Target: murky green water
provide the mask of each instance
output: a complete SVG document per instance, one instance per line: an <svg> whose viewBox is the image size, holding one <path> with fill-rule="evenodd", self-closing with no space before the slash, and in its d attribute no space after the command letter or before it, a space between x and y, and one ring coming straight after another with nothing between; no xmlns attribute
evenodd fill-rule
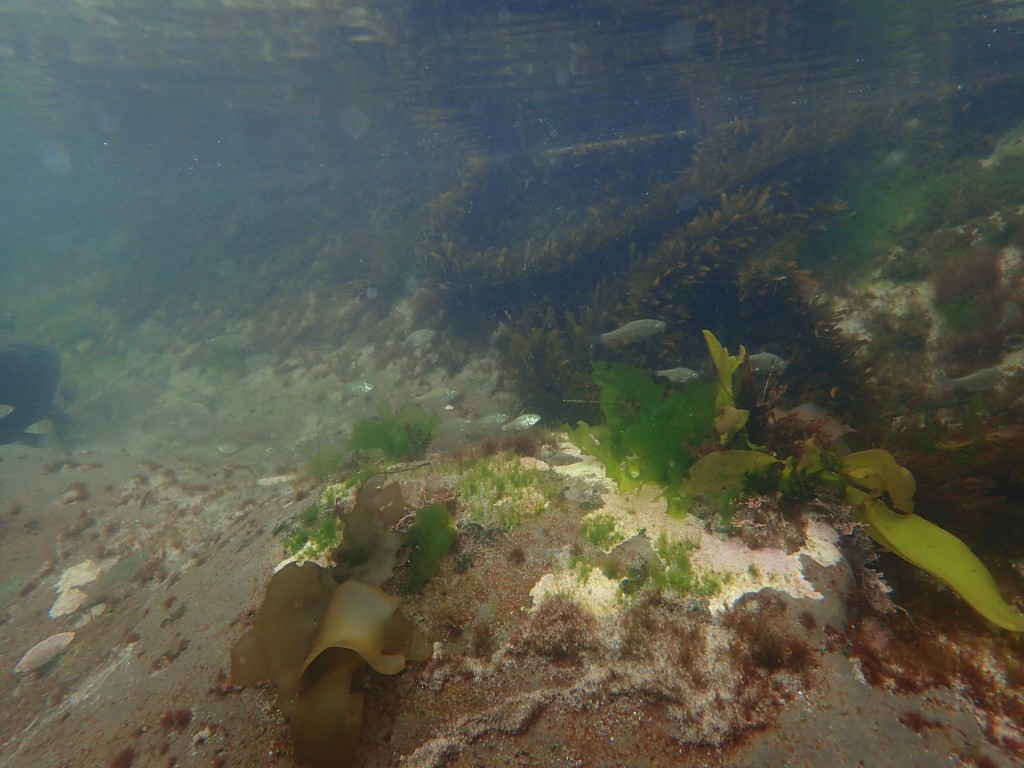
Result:
<svg viewBox="0 0 1024 768"><path fill-rule="evenodd" d="M0 5L0 592L0 647L11 665L47 634L80 632L41 676L21 676L6 695L14 730L0 736L10 760L58 754L44 727L61 707L85 700L67 726L103 735L132 717L138 755L163 756L142 734L159 733L181 758L214 744L240 766L283 734L253 715L261 693L230 691L218 676L288 532L292 554L316 538L324 555L340 533L335 502L306 502L307 532L296 504L400 462L430 462L401 477L407 499L449 503L455 548L434 558L452 592L408 596L406 606L442 652L435 694L472 668L494 699L545 680L527 726L497 717L518 748L555 749L558 716L579 717L579 728L642 734L655 758L699 760L684 712L659 706L699 680L678 676L704 652L723 661L728 697L778 690L767 709L794 702L839 721L849 699L876 709L928 766L951 749L939 734L970 733L984 748L956 748L961 766L1020 759L1019 629L1024 544L1024 3L1004 1L520 2L281 0L7 0ZM749 615L685 613L665 585L740 590L796 555L808 527L837 540L847 586L829 594L825 614L759 639ZM582 655L538 634L534 584L575 582L607 581L606 639L594 640L577 604L558 607L590 644ZM376 719L355 759L374 765L417 753L437 734L426 718L392 728L385 684L365 684ZM55 620L46 609L61 574L87 560L102 571L88 593L104 610ZM607 701L608 721L588 716L558 675L605 681L618 670L632 682ZM773 727L749 706L695 729L719 748L750 728ZM961 696L942 729L906 712L893 693ZM719 536L764 566L692 576ZM674 660L669 694L651 688L674 637L704 643ZM465 739L459 753L487 763L513 742ZM548 468L579 463L568 437L594 459L589 475L558 479ZM128 698L106 709L88 698L118 674ZM585 740L571 742L595 766L621 763L623 746L587 754ZM391 683L428 710L433 700L410 674ZM709 546L658 535L685 518ZM861 725L830 728L841 749L862 745ZM478 702L453 697L445 716L464 725ZM827 669L843 692L830 700L809 670ZM511 455L492 466L481 455L507 451L526 457L534 483ZM504 683L501 658L522 663L523 677ZM657 658L643 650L638 627L653 634ZM90 742L83 755L128 755ZM619 558L602 550L633 541Z"/></svg>

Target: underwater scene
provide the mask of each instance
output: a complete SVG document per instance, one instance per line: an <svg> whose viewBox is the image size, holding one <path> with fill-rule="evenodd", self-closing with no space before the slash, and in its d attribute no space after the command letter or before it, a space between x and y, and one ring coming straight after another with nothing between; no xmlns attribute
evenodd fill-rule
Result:
<svg viewBox="0 0 1024 768"><path fill-rule="evenodd" d="M851 766L1010 768L1024 764L1024 1L985 0L1 0L0 5L0 687L0 768L169 767L353 768Z"/></svg>

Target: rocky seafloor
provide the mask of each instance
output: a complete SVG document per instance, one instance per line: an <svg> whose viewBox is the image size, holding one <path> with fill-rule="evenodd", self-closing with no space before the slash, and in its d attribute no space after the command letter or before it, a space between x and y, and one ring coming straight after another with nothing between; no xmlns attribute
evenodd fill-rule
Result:
<svg viewBox="0 0 1024 768"><path fill-rule="evenodd" d="M418 403L443 415L441 435L420 464L394 475L411 507L447 498L457 529L451 550L422 592L404 597L401 612L429 638L433 654L392 677L361 670L354 685L365 693L364 727L352 764L430 766L797 765L1010 766L1023 754L1018 640L987 625L939 584L929 580L888 615L869 605L827 498L788 514L795 536L769 540L715 530L697 517L671 518L654 490L620 495L596 461L580 455L551 424L512 436L492 414L516 415L490 360L482 356L451 377L429 363L430 334L395 333L391 356L376 354L365 338L285 357L257 348L243 330L212 343L239 352L212 358L185 347L155 351L142 344L114 366L90 361L87 348L65 362L80 388L73 440L1 446L0 663L10 674L3 691L0 766L288 766L298 759L270 685L241 688L230 680L230 649L250 626L273 569L284 559L282 532L327 482L311 476L310 456L343 442L351 423L374 413L377 401ZM668 557L659 542L686 544L692 591L624 586L630 565ZM53 659L16 673L14 668L37 642L66 631L75 636ZM600 542L585 533L597 515L617 534Z"/></svg>

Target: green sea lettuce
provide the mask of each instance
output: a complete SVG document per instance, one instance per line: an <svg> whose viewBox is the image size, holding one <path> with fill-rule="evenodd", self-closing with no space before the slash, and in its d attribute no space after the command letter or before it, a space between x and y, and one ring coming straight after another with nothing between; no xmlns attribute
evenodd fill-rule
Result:
<svg viewBox="0 0 1024 768"><path fill-rule="evenodd" d="M670 390L654 381L649 372L624 364L609 366L599 362L594 365L593 377L600 390L599 400L603 421L602 425L592 426L582 422L568 432L570 439L583 451L599 459L605 467L608 476L616 482L620 492L637 491L645 484L663 486L671 507L695 457L690 449L700 444L711 434L711 426L714 419L717 385L700 381L691 382L685 390Z"/></svg>

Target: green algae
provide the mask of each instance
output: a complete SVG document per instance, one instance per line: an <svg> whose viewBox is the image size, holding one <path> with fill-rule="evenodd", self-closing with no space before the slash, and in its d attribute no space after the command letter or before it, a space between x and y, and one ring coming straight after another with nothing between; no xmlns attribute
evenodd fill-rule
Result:
<svg viewBox="0 0 1024 768"><path fill-rule="evenodd" d="M386 460L399 461L422 458L430 442L436 435L442 419L435 413L430 413L416 405L407 405L396 412L388 403L380 403L377 408L379 417L359 420L354 424L346 445L348 450L379 451Z"/></svg>
<svg viewBox="0 0 1024 768"><path fill-rule="evenodd" d="M293 557L299 560L318 558L339 546L342 542L343 532L336 510L337 497L343 490L343 485L329 485L321 493L319 499L309 504L298 514L278 524L274 531L274 535L283 535L282 547L286 557Z"/></svg>
<svg viewBox="0 0 1024 768"><path fill-rule="evenodd" d="M606 552L611 550L625 539L624 535L616 529L616 521L613 515L606 513L594 513L585 518L582 523L584 534L588 541Z"/></svg>
<svg viewBox="0 0 1024 768"><path fill-rule="evenodd" d="M593 375L600 392L601 424L593 426L581 420L576 428L567 430L570 440L583 451L601 461L608 475L623 492L636 491L645 485L660 485L666 489L666 497L671 507L695 457L691 449L708 438L714 418L718 385L705 382L693 382L683 391L669 389L655 382L649 372L624 364L609 365L595 363Z"/></svg>
<svg viewBox="0 0 1024 768"><path fill-rule="evenodd" d="M749 449L714 451L693 462L689 457L700 436L700 429L679 429L664 404L684 393L667 394L635 368L595 366L595 379L601 388L601 402L605 423L596 429L583 423L569 434L580 448L600 459L621 490L636 489L645 482L662 484L671 495L669 509L690 510L695 498L701 497L720 513L727 514L732 502L750 489L753 477L760 486L802 498L812 487L841 493L878 543L946 583L977 612L1004 629L1024 633L1024 618L1003 599L993 578L978 557L958 538L913 513L916 479L887 449L870 449L840 457L818 446L810 437L796 456L778 457L765 448L750 444L745 432L745 412L735 407L734 377L745 356L743 347L732 357L709 330L703 333L720 382L710 390L712 410L696 422L691 411L689 425L702 424L704 435L712 424L720 434L722 447L742 440ZM714 593L717 589L713 579L697 583L687 555L693 546L663 539L658 544L659 563L651 564L650 581L657 586L682 593ZM596 515L584 533L597 546L609 541L615 527ZM685 480L676 474L679 466L687 468ZM783 471L771 472L779 464Z"/></svg>
<svg viewBox="0 0 1024 768"><path fill-rule="evenodd" d="M686 541L670 541L663 533L657 543L656 550L658 557L651 562L649 573L650 582L657 587L684 596L711 597L719 592L723 582L719 577L711 575L700 575L694 570L689 554L697 549L699 545Z"/></svg>
<svg viewBox="0 0 1024 768"><path fill-rule="evenodd" d="M894 512L884 502L865 493L852 488L847 490L847 500L858 509L873 539L902 558L944 582L976 611L998 627L1015 632L1024 632L1024 617L1013 609L1002 596L994 579L980 559L957 537L913 513L905 514Z"/></svg>
<svg viewBox="0 0 1024 768"><path fill-rule="evenodd" d="M749 476L765 475L778 460L764 452L749 450L728 450L707 454L690 468L690 479L685 488L685 495L687 506L691 503L693 497L699 496L721 513L726 513L732 501L741 495L747 487Z"/></svg>
<svg viewBox="0 0 1024 768"><path fill-rule="evenodd" d="M510 454L499 455L466 461L457 466L459 495L468 512L469 519L475 522L506 529L518 527L524 518L538 515L546 509L554 491L550 479L542 472L524 466L517 456Z"/></svg>
<svg viewBox="0 0 1024 768"><path fill-rule="evenodd" d="M406 573L405 593L418 593L433 576L437 570L441 561L448 552L455 538L455 530L451 514L444 504L436 503L417 510L414 521L407 532L404 540L405 544L413 547Z"/></svg>
<svg viewBox="0 0 1024 768"><path fill-rule="evenodd" d="M307 557L315 557L339 544L341 540L341 533L336 515L332 512L328 512L321 504L311 504L285 529L286 535L282 543L286 557L296 557L301 554Z"/></svg>

